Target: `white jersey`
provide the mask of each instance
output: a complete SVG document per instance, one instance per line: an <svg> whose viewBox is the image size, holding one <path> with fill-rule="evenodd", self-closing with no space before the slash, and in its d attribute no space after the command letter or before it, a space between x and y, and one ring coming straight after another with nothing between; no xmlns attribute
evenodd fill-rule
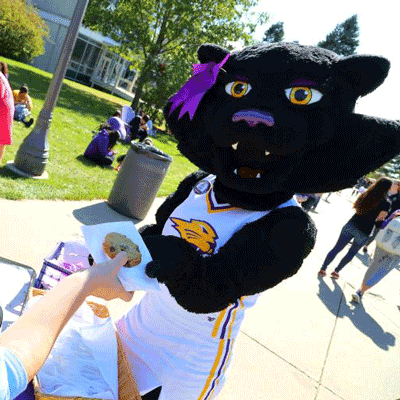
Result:
<svg viewBox="0 0 400 400"><path fill-rule="evenodd" d="M161 285L161 291L148 291L138 304L131 309L117 324L118 329L131 362L139 388L142 394L158 386L162 386L160 400L210 400L218 393L224 380L224 375L229 364L234 343L244 317L245 310L255 304L258 295L244 296L220 312L201 314L191 313L182 308L173 298L165 285ZM186 200L174 210L165 225L162 234L181 237L194 245L199 252L206 257L215 253L242 227L267 215L269 211L251 211L233 207L228 204L220 204L216 201L213 189L215 176L210 175L196 185ZM298 206L296 200L292 199L278 207Z"/></svg>

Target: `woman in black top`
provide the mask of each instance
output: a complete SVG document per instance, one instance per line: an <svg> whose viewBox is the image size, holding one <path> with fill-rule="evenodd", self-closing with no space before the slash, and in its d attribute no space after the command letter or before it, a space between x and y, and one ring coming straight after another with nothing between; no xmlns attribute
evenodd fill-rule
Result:
<svg viewBox="0 0 400 400"><path fill-rule="evenodd" d="M389 192L388 196L388 200L391 204L390 208L388 212L388 215L390 215L400 208L400 186L398 181L395 181L392 186L391 191L395 189L395 191L394 195ZM380 230L381 229L380 224L375 224L375 226L372 233L369 237L367 241L365 243L363 247L363 252L366 253L368 252L368 247L375 239Z"/></svg>
<svg viewBox="0 0 400 400"><path fill-rule="evenodd" d="M337 242L333 249L328 253L319 273L320 276L325 276L327 267L341 250L354 238L353 242L348 252L343 258L335 269L331 274L332 277L338 279L340 270L350 262L367 240L375 224L383 220L387 216L390 204L386 197L392 185L392 181L386 178L380 178L363 193L359 195L353 206L356 211L349 221L343 227Z"/></svg>

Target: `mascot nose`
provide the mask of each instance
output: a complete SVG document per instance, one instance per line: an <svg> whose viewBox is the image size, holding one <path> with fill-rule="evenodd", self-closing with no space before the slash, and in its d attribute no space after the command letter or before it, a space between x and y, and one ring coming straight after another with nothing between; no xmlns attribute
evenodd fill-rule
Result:
<svg viewBox="0 0 400 400"><path fill-rule="evenodd" d="M269 127L272 127L274 124L274 119L272 114L270 113L258 110L253 110L243 110L239 111L232 116L232 122L238 122L243 120L247 122L249 126L254 127L260 123L264 124Z"/></svg>

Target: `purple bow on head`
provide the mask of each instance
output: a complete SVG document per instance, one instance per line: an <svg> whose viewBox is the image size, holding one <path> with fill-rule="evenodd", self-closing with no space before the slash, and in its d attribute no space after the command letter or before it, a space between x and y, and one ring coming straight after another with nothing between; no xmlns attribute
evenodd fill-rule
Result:
<svg viewBox="0 0 400 400"><path fill-rule="evenodd" d="M192 119L203 96L216 82L219 70L226 62L231 54L227 54L225 58L219 63L211 62L203 64L193 64L193 75L177 93L168 100L173 103L168 115L171 115L175 109L179 107L179 105L183 104L182 108L178 117L179 120L188 111L190 119Z"/></svg>

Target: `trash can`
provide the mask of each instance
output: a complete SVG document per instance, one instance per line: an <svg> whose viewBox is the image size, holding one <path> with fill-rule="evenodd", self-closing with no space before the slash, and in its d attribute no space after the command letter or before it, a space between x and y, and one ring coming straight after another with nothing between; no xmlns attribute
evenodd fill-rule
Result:
<svg viewBox="0 0 400 400"><path fill-rule="evenodd" d="M110 207L121 214L134 218L142 220L147 214L165 177L170 165L172 161L172 157L158 149L154 147L140 143L131 142L131 146L124 160L109 196L108 203Z"/></svg>

